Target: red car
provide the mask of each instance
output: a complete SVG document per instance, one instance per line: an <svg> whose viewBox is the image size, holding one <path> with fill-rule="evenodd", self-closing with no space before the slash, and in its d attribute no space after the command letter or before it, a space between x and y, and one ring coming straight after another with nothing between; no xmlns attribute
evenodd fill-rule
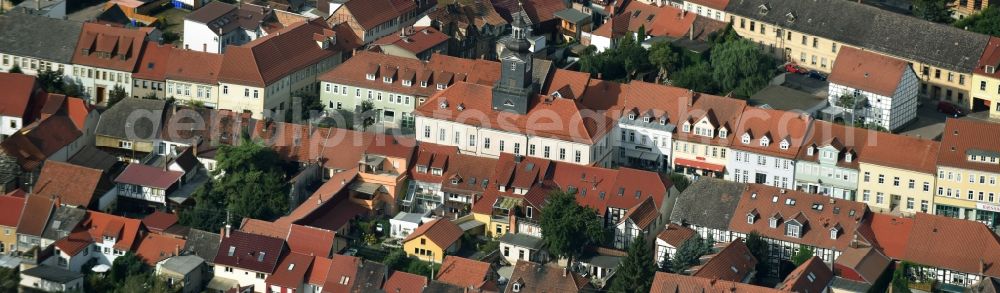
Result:
<svg viewBox="0 0 1000 293"><path fill-rule="evenodd" d="M785 70L789 73L799 74L803 74L807 73L807 70L794 64L795 63L789 63L784 66Z"/></svg>
<svg viewBox="0 0 1000 293"><path fill-rule="evenodd" d="M954 104L947 102L942 101L938 103L937 110L940 112L950 116L957 117L955 118L966 115L965 111L960 107Z"/></svg>

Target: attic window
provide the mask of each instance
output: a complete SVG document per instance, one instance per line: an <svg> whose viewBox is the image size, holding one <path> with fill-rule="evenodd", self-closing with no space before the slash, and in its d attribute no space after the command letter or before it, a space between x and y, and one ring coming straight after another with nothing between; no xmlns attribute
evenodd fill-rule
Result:
<svg viewBox="0 0 1000 293"><path fill-rule="evenodd" d="M451 183L454 185L459 183L459 180L456 178L452 179L451 178Z"/></svg>
<svg viewBox="0 0 1000 293"><path fill-rule="evenodd" d="M266 252L260 252L258 255L257 260L258 262L262 262L264 261L265 253Z"/></svg>
<svg viewBox="0 0 1000 293"><path fill-rule="evenodd" d="M749 224L753 224L754 220L755 222L756 216L753 214L751 213L747 215L747 223Z"/></svg>
<svg viewBox="0 0 1000 293"><path fill-rule="evenodd" d="M628 116L629 119L631 120L635 120L635 118L636 118L634 113L630 113Z"/></svg>
<svg viewBox="0 0 1000 293"><path fill-rule="evenodd" d="M759 145L765 147L769 145L769 139L765 136L760 139Z"/></svg>
<svg viewBox="0 0 1000 293"><path fill-rule="evenodd" d="M412 86L412 81L407 79L408 80L403 80L402 83L403 86L408 86L406 87Z"/></svg>
<svg viewBox="0 0 1000 293"><path fill-rule="evenodd" d="M691 126L689 122L685 122L683 126L683 132L688 133L686 132L690 132Z"/></svg>
<svg viewBox="0 0 1000 293"><path fill-rule="evenodd" d="M426 173L427 171L427 166L423 165L417 165L416 170L420 173Z"/></svg>
<svg viewBox="0 0 1000 293"><path fill-rule="evenodd" d="M796 18L794 14L795 13L789 12L785 14L786 18L786 21L789 22L794 22Z"/></svg>
<svg viewBox="0 0 1000 293"><path fill-rule="evenodd" d="M789 142L786 140L782 140L780 143L779 148L782 150L788 150L790 146Z"/></svg>
<svg viewBox="0 0 1000 293"><path fill-rule="evenodd" d="M291 265L290 263L287 269L288 271L292 271L294 269L295 265L293 262Z"/></svg>
<svg viewBox="0 0 1000 293"><path fill-rule="evenodd" d="M618 196L623 196L624 194L625 187L624 189L624 187L620 187L618 191Z"/></svg>
<svg viewBox="0 0 1000 293"><path fill-rule="evenodd" d="M443 83L438 83L437 85L437 89L440 90L446 89L447 88L447 84Z"/></svg>
<svg viewBox="0 0 1000 293"><path fill-rule="evenodd" d="M651 117L647 116L646 115L643 119L645 123L651 122L650 121Z"/></svg>
<svg viewBox="0 0 1000 293"><path fill-rule="evenodd" d="M443 174L443 170L439 168L431 168L431 174L439 176Z"/></svg>
<svg viewBox="0 0 1000 293"><path fill-rule="evenodd" d="M751 138L749 134L747 133L743 135L741 141L744 144L749 144L751 140Z"/></svg>
<svg viewBox="0 0 1000 293"><path fill-rule="evenodd" d="M815 148L812 146L811 146L807 148L807 155L810 156L814 155Z"/></svg>
<svg viewBox="0 0 1000 293"><path fill-rule="evenodd" d="M851 162L853 159L853 154L851 152L847 152L845 155L845 162Z"/></svg>
<svg viewBox="0 0 1000 293"><path fill-rule="evenodd" d="M830 239L834 239L833 240L837 239L837 238L839 231L837 228L831 228L830 231Z"/></svg>
<svg viewBox="0 0 1000 293"><path fill-rule="evenodd" d="M234 256L235 252L235 246L230 246L228 250L228 251L227 255L231 257Z"/></svg>
<svg viewBox="0 0 1000 293"><path fill-rule="evenodd" d="M521 288L521 284L519 283L514 283L512 287L512 291L515 292L520 292Z"/></svg>
<svg viewBox="0 0 1000 293"><path fill-rule="evenodd" d="M984 69L987 74L995 74L996 70L996 67L994 66L989 65L985 65L985 67Z"/></svg>
<svg viewBox="0 0 1000 293"><path fill-rule="evenodd" d="M719 131L719 138L726 138L728 136L728 132L727 129L723 128L720 128Z"/></svg>
<svg viewBox="0 0 1000 293"><path fill-rule="evenodd" d="M775 217L773 217L769 219L769 227L772 228L776 228L777 226L778 219Z"/></svg>
<svg viewBox="0 0 1000 293"><path fill-rule="evenodd" d="M447 100L442 100L439 105L439 106L441 109L445 109L448 107L448 103Z"/></svg>
<svg viewBox="0 0 1000 293"><path fill-rule="evenodd" d="M641 191L636 191L635 194L635 198L637 198L637 199L641 197Z"/></svg>
<svg viewBox="0 0 1000 293"><path fill-rule="evenodd" d="M802 237L801 236L801 226L798 224L794 222L789 222L786 226L786 236L798 238Z"/></svg>
<svg viewBox="0 0 1000 293"><path fill-rule="evenodd" d="M383 77L383 82L386 83L391 83L393 82L393 78L390 76L387 76Z"/></svg>
<svg viewBox="0 0 1000 293"><path fill-rule="evenodd" d="M366 75L366 79L371 80L375 80L375 74L373 73L369 73L367 74Z"/></svg>
<svg viewBox="0 0 1000 293"><path fill-rule="evenodd" d="M759 10L759 14L764 15L765 15L769 12L769 8L767 4L762 4L758 6Z"/></svg>
<svg viewBox="0 0 1000 293"><path fill-rule="evenodd" d="M662 117L659 119L659 123L662 125L665 125L667 121L668 120L664 117Z"/></svg>
<svg viewBox="0 0 1000 293"><path fill-rule="evenodd" d="M785 204L790 206L794 206L796 202L795 199L789 198L787 200L786 198Z"/></svg>
<svg viewBox="0 0 1000 293"><path fill-rule="evenodd" d="M428 85L427 81L421 81L420 84L420 86L426 88Z"/></svg>

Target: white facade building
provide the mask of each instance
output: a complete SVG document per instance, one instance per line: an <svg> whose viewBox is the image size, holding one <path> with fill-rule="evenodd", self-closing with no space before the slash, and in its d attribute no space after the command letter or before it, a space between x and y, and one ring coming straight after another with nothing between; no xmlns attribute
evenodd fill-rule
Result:
<svg viewBox="0 0 1000 293"><path fill-rule="evenodd" d="M791 112L758 108L746 108L741 116L739 125L737 129L737 136L732 143L732 153L728 159L727 168L732 171L727 174L725 179L738 182L763 184L787 189L795 188L795 181L796 157L808 134L812 120L808 115Z"/></svg>
<svg viewBox="0 0 1000 293"><path fill-rule="evenodd" d="M223 53L228 45L236 46L244 44L266 35L262 26L267 17L274 12L266 11L258 6L248 5L242 8L235 5L219 1L213 1L186 16L183 25L183 49L214 53Z"/></svg>
<svg viewBox="0 0 1000 293"><path fill-rule="evenodd" d="M619 152L617 160L618 164L635 168L656 171L665 171L671 169L672 153L672 138L676 125L670 122L666 114L661 112L658 116L654 110L649 110L644 113L633 111L627 112L618 122L616 130L619 141Z"/></svg>
<svg viewBox="0 0 1000 293"><path fill-rule="evenodd" d="M843 46L839 53L829 78L828 98L832 107L845 113L844 121L849 121L853 115L855 121L876 125L894 131L917 118L918 93L920 82L913 70L905 61L870 52Z"/></svg>

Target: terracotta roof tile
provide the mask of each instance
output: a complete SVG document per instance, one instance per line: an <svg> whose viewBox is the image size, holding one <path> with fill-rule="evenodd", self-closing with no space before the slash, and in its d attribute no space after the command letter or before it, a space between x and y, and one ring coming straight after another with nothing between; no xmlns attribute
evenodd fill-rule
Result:
<svg viewBox="0 0 1000 293"><path fill-rule="evenodd" d="M44 230L45 226L55 207L54 201L49 198L35 195L29 195L26 199L22 215L34 215L30 217L20 217L16 230L18 234L24 234L34 236L40 236Z"/></svg>
<svg viewBox="0 0 1000 293"><path fill-rule="evenodd" d="M278 222L280 221L271 222L263 220L248 218L244 218L240 226L240 231L260 235L283 239L287 238L290 228L290 224L287 222Z"/></svg>
<svg viewBox="0 0 1000 293"><path fill-rule="evenodd" d="M12 73L0 73L0 84L4 89L0 94L0 115L30 119L28 111L29 102L41 89L36 86L36 80L34 76Z"/></svg>
<svg viewBox="0 0 1000 293"><path fill-rule="evenodd" d="M901 259L905 257L906 249L914 222L912 218L902 218L884 214L874 213L869 225L872 232L872 236L869 240L875 242L873 244L880 248L887 256L896 259Z"/></svg>
<svg viewBox="0 0 1000 293"><path fill-rule="evenodd" d="M421 236L425 236L441 248L445 248L449 247L462 236L463 232L459 226L446 219L436 219L420 226L404 239L403 243L408 242Z"/></svg>
<svg viewBox="0 0 1000 293"><path fill-rule="evenodd" d="M574 272L566 272L564 269L553 264L539 264L526 261L518 260L513 269L513 272L506 286L505 292L512 292L512 288L514 284L520 284L522 292L579 292L584 290L591 289L588 279L579 275Z"/></svg>
<svg viewBox="0 0 1000 293"><path fill-rule="evenodd" d="M651 286L650 293L691 293L720 292L762 293L785 292L780 290L766 287L762 287L743 283L690 276L661 272L657 272Z"/></svg>
<svg viewBox="0 0 1000 293"><path fill-rule="evenodd" d="M139 242L138 248L136 249L136 253L147 265L154 266L161 260L177 255L184 247L186 242L184 239L156 234L146 234Z"/></svg>
<svg viewBox="0 0 1000 293"><path fill-rule="evenodd" d="M874 137L869 138L869 143L864 149L865 154L859 157L861 162L870 163L879 165L920 172L934 174L937 167L936 165L941 144L932 140L872 131L868 134L874 134Z"/></svg>
<svg viewBox="0 0 1000 293"><path fill-rule="evenodd" d="M36 182L34 186L34 193L41 196L50 197L57 197L65 204L77 206L88 207L95 201L95 195L99 189L109 189L111 185L107 182L102 183L102 179L104 175L102 170L94 169L63 162L49 160L44 164Z"/></svg>
<svg viewBox="0 0 1000 293"><path fill-rule="evenodd" d="M996 37L991 37L982 55L978 61L978 64L974 70L974 74L991 76L994 78L1000 78L1000 71L997 70L1000 65L1000 38ZM992 67L992 72L987 72L986 70L987 66Z"/></svg>
<svg viewBox="0 0 1000 293"><path fill-rule="evenodd" d="M506 20L497 13L491 3L477 2L467 4L457 3L449 4L429 12L427 15L430 19L441 23L446 27L451 24L456 24L457 27L467 27L471 25L477 28L482 28L487 25L491 25L496 27L503 26L507 24Z"/></svg>
<svg viewBox="0 0 1000 293"><path fill-rule="evenodd" d="M25 126L14 134L0 142L0 147L9 155L14 157L23 170L32 171L50 156L71 143L81 136L82 132L78 129L72 120L65 116L57 115Z"/></svg>
<svg viewBox="0 0 1000 293"><path fill-rule="evenodd" d="M842 46L837 55L828 79L830 83L841 85L866 91L889 97L893 96L907 70L912 70L911 66L905 61L874 52L847 46Z"/></svg>
<svg viewBox="0 0 1000 293"><path fill-rule="evenodd" d="M693 236L697 232L692 229L687 227L672 223L669 223L665 228L665 229L658 234L657 238L663 240L668 244L674 247L679 248L685 241Z"/></svg>
<svg viewBox="0 0 1000 293"><path fill-rule="evenodd" d="M398 34L394 34L388 35L377 40L371 44L379 46L393 45L401 48L414 54L418 54L434 48L443 43L447 42L450 38L449 36L432 27L415 27L413 33L405 36Z"/></svg>
<svg viewBox="0 0 1000 293"><path fill-rule="evenodd" d="M286 240L290 250L294 253L300 253L324 257L330 256L334 245L335 232L333 231L293 224L292 224Z"/></svg>
<svg viewBox="0 0 1000 293"><path fill-rule="evenodd" d="M682 38L688 34L696 19L702 17L694 13L689 13L679 8L668 5L658 7L644 3L632 1L621 12L617 12L608 22L594 30L593 34L608 37L619 37L628 32L637 32L641 27L645 29L647 35L657 37L662 36L674 38Z"/></svg>
<svg viewBox="0 0 1000 293"><path fill-rule="evenodd" d="M978 222L922 213L917 213L913 221L906 246L905 254L900 259L928 266L948 269L973 274L1000 277L1000 239L985 225ZM977 251L982 253L970 254L968 251Z"/></svg>
<svg viewBox="0 0 1000 293"><path fill-rule="evenodd" d="M149 43L144 49L140 58L135 73L131 76L134 78L151 80L164 81L168 65L171 62L173 51L180 51L171 45L164 45Z"/></svg>
<svg viewBox="0 0 1000 293"><path fill-rule="evenodd" d="M970 161L969 156L973 155L989 157L1000 159L1000 124L966 119L953 119L949 118L946 122L944 131L942 135L941 144L937 161L938 165L996 173L1000 173L1000 163L994 162Z"/></svg>
<svg viewBox="0 0 1000 293"><path fill-rule="evenodd" d="M93 211L88 211L87 219L83 222L82 226L86 228L91 237L95 241L103 242L103 236L107 235L117 237L113 247L120 250L129 251L135 248L135 244L139 241L138 237L142 228L142 224L140 220L127 218Z"/></svg>
<svg viewBox="0 0 1000 293"><path fill-rule="evenodd" d="M820 292L824 292L828 291L829 284L833 280L834 276L833 272L824 264L823 260L817 256L813 256L790 273L786 278L781 288L786 291L807 293Z"/></svg>
<svg viewBox="0 0 1000 293"><path fill-rule="evenodd" d="M887 148L895 147L884 143L876 145L879 132L832 123L815 119L810 132L795 158L799 161L805 161L818 162L820 155L819 148L831 146L838 150L837 165L846 168L858 169L858 163L865 157L869 155L867 152L870 148L881 146ZM846 154L851 153L852 157L850 163L846 159ZM809 148L814 147L812 155L809 155ZM878 160L883 158L874 158Z"/></svg>
<svg viewBox="0 0 1000 293"><path fill-rule="evenodd" d="M382 287L382 291L389 293L421 293L428 283L427 278L423 276L400 271L393 271Z"/></svg>
<svg viewBox="0 0 1000 293"><path fill-rule="evenodd" d="M271 84L288 75L337 55L339 51L331 48L323 49L312 38L313 34L331 32L330 27L320 19L298 23L240 46L230 46L226 49L219 74L219 81L223 82L263 87Z"/></svg>
<svg viewBox="0 0 1000 293"><path fill-rule="evenodd" d="M358 269L362 264L362 260L356 257L337 254L334 254L332 258L330 269L327 275L327 278L323 286L323 292L348 292L355 285Z"/></svg>
<svg viewBox="0 0 1000 293"><path fill-rule="evenodd" d="M362 30L370 30L383 23L392 19L399 17L416 9L417 8L414 2L410 1L378 0L370 0L366 1L348 1L344 3L342 9L346 8L362 28ZM435 5L436 1L430 3L427 5Z"/></svg>
<svg viewBox="0 0 1000 293"><path fill-rule="evenodd" d="M26 199L25 197L13 196L11 194L0 196L0 226L13 227L17 227L21 214L25 207ZM20 192L20 189L15 190Z"/></svg>
<svg viewBox="0 0 1000 293"><path fill-rule="evenodd" d="M239 231L231 231L229 237L223 236L214 263L258 272L273 273L277 267L278 263L278 258L287 250L283 239L247 233Z"/></svg>
<svg viewBox="0 0 1000 293"><path fill-rule="evenodd" d="M511 15L520 11L519 4L523 4L523 8L533 24L537 24L555 19L555 12L568 8L566 3L561 0L494 0L492 3L497 12L507 21L511 21Z"/></svg>
<svg viewBox="0 0 1000 293"><path fill-rule="evenodd" d="M223 55L190 50L176 49L172 51L170 59L167 63L164 72L165 79L203 83L204 84L214 84L218 82L220 72L223 60Z"/></svg>
<svg viewBox="0 0 1000 293"><path fill-rule="evenodd" d="M134 72L144 46L148 30L144 30L92 23L84 23L80 37L73 55L73 63L83 65L128 72ZM110 57L102 57L103 53Z"/></svg>
<svg viewBox="0 0 1000 293"><path fill-rule="evenodd" d="M61 251L72 257L83 251L85 249L93 242L89 235L86 231L78 231L72 233L66 237L59 239L53 244Z"/></svg>
<svg viewBox="0 0 1000 293"><path fill-rule="evenodd" d="M692 275L698 277L736 282L741 282L749 276L754 271L758 261L752 254L741 238L727 244L720 252L707 256L711 258L706 262L698 267Z"/></svg>
<svg viewBox="0 0 1000 293"><path fill-rule="evenodd" d="M275 270L266 280L267 285L275 285L287 288L299 288L308 278L307 274L313 261L314 257L306 254L292 252L285 256L278 267Z"/></svg>
<svg viewBox="0 0 1000 293"><path fill-rule="evenodd" d="M845 251L838 257L834 260L834 270L839 277L855 281L873 284L886 272L888 267L892 263L892 259L882 253L876 248L869 246L861 246L857 248L850 248Z"/></svg>
<svg viewBox="0 0 1000 293"><path fill-rule="evenodd" d="M312 285L321 286L326 282L327 276L331 269L332 259L328 257L322 257L318 256L313 258L313 262L307 275L305 282Z"/></svg>
<svg viewBox="0 0 1000 293"><path fill-rule="evenodd" d="M175 214L168 213L161 211L155 211L155 212L143 218L142 222L150 231L155 232L162 232L168 228L169 228L178 222L178 216Z"/></svg>
<svg viewBox="0 0 1000 293"><path fill-rule="evenodd" d="M450 255L445 257L438 273L435 279L438 281L464 288L483 288L485 282L493 281L490 276L492 266L488 263ZM494 282L493 286L495 289L496 285Z"/></svg>
<svg viewBox="0 0 1000 293"><path fill-rule="evenodd" d="M740 116L739 125L730 135L735 134L732 146L735 149L788 159L794 159L803 145L813 119L794 112L747 107ZM744 143L740 140L746 134L750 135L750 143ZM790 143L786 149L782 149L780 144L784 141ZM761 142L765 137L770 141L766 146L762 146ZM692 133L694 132L692 125Z"/></svg>
<svg viewBox="0 0 1000 293"><path fill-rule="evenodd" d="M630 220L639 227L647 227L660 216L659 209L658 211L657 206L653 201L653 197L646 197L643 201L628 210L625 216L623 217L622 222L626 219Z"/></svg>
<svg viewBox="0 0 1000 293"><path fill-rule="evenodd" d="M153 187L161 189L166 189L178 182L184 174L183 172L168 170L164 170L164 168L149 166L137 163L134 163L127 166L115 180L116 183L121 183L137 185L147 187Z"/></svg>

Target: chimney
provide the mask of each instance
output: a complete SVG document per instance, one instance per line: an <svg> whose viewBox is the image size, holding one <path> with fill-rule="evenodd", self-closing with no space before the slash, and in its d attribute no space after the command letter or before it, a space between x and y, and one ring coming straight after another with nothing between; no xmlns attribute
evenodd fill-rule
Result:
<svg viewBox="0 0 1000 293"><path fill-rule="evenodd" d="M318 194L317 205L321 205L323 202L322 195L320 194L319 196Z"/></svg>
<svg viewBox="0 0 1000 293"><path fill-rule="evenodd" d="M180 255L180 245L175 245L174 256L176 256Z"/></svg>
<svg viewBox="0 0 1000 293"><path fill-rule="evenodd" d="M224 235L225 238L229 238L230 237L231 229L231 224L227 223L225 226L224 231L225 232Z"/></svg>
<svg viewBox="0 0 1000 293"><path fill-rule="evenodd" d="M509 222L510 228L509 226L508 232L512 234L517 234L518 232L518 228L517 218L515 214L516 213L510 213L509 216Z"/></svg>
<svg viewBox="0 0 1000 293"><path fill-rule="evenodd" d="M41 0L35 0L35 10L39 10L41 9L40 7L41 3L40 5Z"/></svg>
<svg viewBox="0 0 1000 293"><path fill-rule="evenodd" d="M694 25L692 24L689 28L689 40L693 40L694 38Z"/></svg>
<svg viewBox="0 0 1000 293"><path fill-rule="evenodd" d="M563 267L562 274L563 277L566 277L568 273L568 268L567 268L569 264L568 265Z"/></svg>
<svg viewBox="0 0 1000 293"><path fill-rule="evenodd" d="M199 156L198 155L198 140L197 138L193 138L192 141L192 147L191 145L192 151L192 155L195 157Z"/></svg>

